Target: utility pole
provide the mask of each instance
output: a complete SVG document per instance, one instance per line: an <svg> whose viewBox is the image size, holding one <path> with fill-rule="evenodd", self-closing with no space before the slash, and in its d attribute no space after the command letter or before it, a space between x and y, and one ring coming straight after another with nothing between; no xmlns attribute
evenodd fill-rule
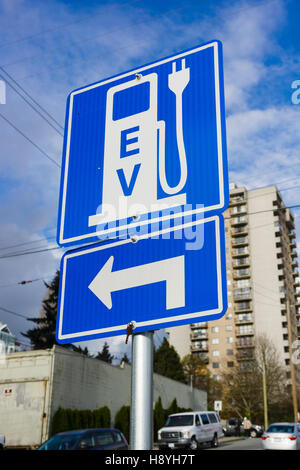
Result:
<svg viewBox="0 0 300 470"><path fill-rule="evenodd" d="M267 394L267 388L266 373L266 369L265 358L263 358L262 361L262 365L260 365L256 360L259 369L262 374L263 386L263 393L264 411L264 425L265 431L268 427L268 413Z"/></svg>
<svg viewBox="0 0 300 470"><path fill-rule="evenodd" d="M298 413L297 392L296 385L295 368L293 360L292 349L292 332L291 321L290 304L289 299L287 294L286 296L286 300L287 320L288 334L289 350L290 360L291 382L292 396L294 415L294 422L298 422Z"/></svg>
<svg viewBox="0 0 300 470"><path fill-rule="evenodd" d="M263 390L264 408L264 421L265 431L268 427L268 413L267 394L267 389L266 374L266 370L265 361L263 358L263 371L262 375L263 379Z"/></svg>

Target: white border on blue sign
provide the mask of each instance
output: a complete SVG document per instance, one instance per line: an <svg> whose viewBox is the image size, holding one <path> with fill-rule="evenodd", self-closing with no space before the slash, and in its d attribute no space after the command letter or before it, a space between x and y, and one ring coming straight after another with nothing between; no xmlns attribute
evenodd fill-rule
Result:
<svg viewBox="0 0 300 470"><path fill-rule="evenodd" d="M135 328L149 326L177 321L197 319L209 315L216 315L222 313L223 309L222 273L221 254L220 221L218 216L214 216L209 218L196 221L169 228L140 236L139 240L150 238L174 231L214 221L216 232L216 253L218 296L218 308L199 312L173 316L164 318L154 319L148 321L136 322ZM58 335L58 340L75 340L84 337L85 340L88 340L88 336L117 332L126 330L127 324L105 328L66 334L62 334L64 304L65 286L68 260L82 255L115 247L133 242L129 239L114 242L68 254L64 255L63 264L61 286L60 309Z"/></svg>
<svg viewBox="0 0 300 470"><path fill-rule="evenodd" d="M131 71L126 73L83 88L73 92L70 95L69 116L68 123L66 149L66 156L65 160L61 210L60 221L60 230L58 243L61 245L73 243L93 237L101 237L107 234L119 232L137 226L148 224L150 220L141 221L135 224L126 224L116 227L108 229L104 229L90 233L64 239L64 229L66 202L68 175L72 122L73 104L74 96L106 84L126 77L136 73L140 73L154 66L156 66L185 57L196 52L212 47L214 48L214 65L215 87L216 118L217 134L217 144L219 177L219 187L220 203L215 205L195 209L187 212L184 211L177 214L169 214L150 221L155 222L167 220L185 215L186 216L199 213L222 209L224 206L224 186L223 163L222 131L221 118L220 90L219 71L218 42L213 42L179 54Z"/></svg>

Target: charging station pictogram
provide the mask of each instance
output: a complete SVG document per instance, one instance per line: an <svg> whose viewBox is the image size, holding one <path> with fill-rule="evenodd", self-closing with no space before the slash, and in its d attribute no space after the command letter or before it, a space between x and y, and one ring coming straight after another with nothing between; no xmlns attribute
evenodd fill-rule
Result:
<svg viewBox="0 0 300 470"><path fill-rule="evenodd" d="M63 246L93 241L132 228L137 218L139 226L147 224L154 219L159 221L179 216L188 211L191 215L202 213L221 214L228 204L227 166L221 43L215 41L74 91L68 96L59 211L58 244Z"/></svg>

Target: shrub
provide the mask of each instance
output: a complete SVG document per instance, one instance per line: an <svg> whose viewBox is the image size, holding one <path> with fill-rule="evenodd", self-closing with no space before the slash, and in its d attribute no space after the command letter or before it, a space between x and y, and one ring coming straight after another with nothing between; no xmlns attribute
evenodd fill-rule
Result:
<svg viewBox="0 0 300 470"><path fill-rule="evenodd" d="M104 407L94 410L62 409L64 408L59 407L52 418L51 435L61 432L75 430L79 429L100 428L109 428L111 419L109 407L105 406Z"/></svg>
<svg viewBox="0 0 300 470"><path fill-rule="evenodd" d="M117 413L115 417L115 425L114 423L115 428L119 430L123 433L129 443L130 425L130 406L123 405Z"/></svg>
<svg viewBox="0 0 300 470"><path fill-rule="evenodd" d="M160 428L162 428L165 422L165 413L162 405L162 401L160 396L155 404L153 413L154 433L154 439L156 442L157 438L157 433Z"/></svg>

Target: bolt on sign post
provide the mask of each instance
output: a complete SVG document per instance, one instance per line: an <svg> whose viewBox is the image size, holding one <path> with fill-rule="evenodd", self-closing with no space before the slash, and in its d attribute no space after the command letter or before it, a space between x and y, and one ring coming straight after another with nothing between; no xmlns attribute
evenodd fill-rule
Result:
<svg viewBox="0 0 300 470"><path fill-rule="evenodd" d="M122 335L127 339L132 333L132 377L130 445L132 449L152 449L153 330L220 318L226 312L227 303L224 222L222 214L229 202L228 175L226 149L222 49L221 42L214 41L154 62L74 91L68 96L61 179L57 241L62 246L82 245L65 253L62 259L56 336L59 344Z"/></svg>

